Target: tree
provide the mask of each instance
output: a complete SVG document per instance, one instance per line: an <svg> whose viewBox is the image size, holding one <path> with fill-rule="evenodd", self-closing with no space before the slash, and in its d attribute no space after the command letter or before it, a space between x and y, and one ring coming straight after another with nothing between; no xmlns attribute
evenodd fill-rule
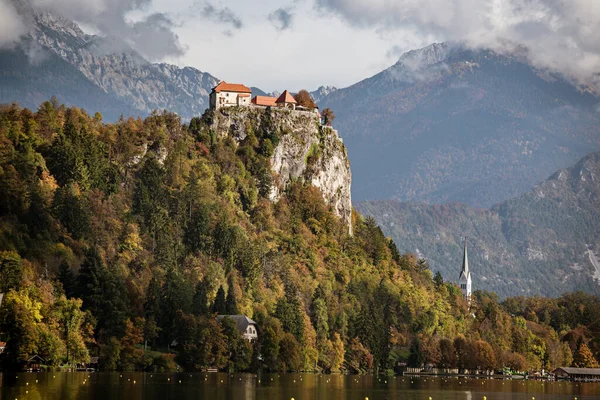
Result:
<svg viewBox="0 0 600 400"><path fill-rule="evenodd" d="M64 291L67 298L75 296L77 289L77 280L72 270L69 265L66 261L62 261L57 274L57 278L62 285Z"/></svg>
<svg viewBox="0 0 600 400"><path fill-rule="evenodd" d="M21 282L23 274L23 267L21 258L18 253L11 251L0 251L0 293L5 293L12 289L18 290L21 286Z"/></svg>
<svg viewBox="0 0 600 400"><path fill-rule="evenodd" d="M243 338L239 331L238 331L236 322L227 316L220 321L221 328L226 340L226 352L229 362L228 371L243 371L248 368L252 360L252 347L249 341Z"/></svg>
<svg viewBox="0 0 600 400"><path fill-rule="evenodd" d="M55 303L51 314L58 324L59 331L66 346L66 362L71 365L89 361L89 354L85 344L85 332L84 328L85 318L85 313L81 310L82 304L82 300L78 299L68 299L63 296Z"/></svg>
<svg viewBox="0 0 600 400"><path fill-rule="evenodd" d="M291 333L285 333L281 339L280 344L280 349L279 356L281 368L284 371L299 371L302 367L303 362L301 345Z"/></svg>
<svg viewBox="0 0 600 400"><path fill-rule="evenodd" d="M335 119L335 115L333 111L329 108L325 108L321 113L321 117L322 115L324 125L331 125Z"/></svg>
<svg viewBox="0 0 600 400"><path fill-rule="evenodd" d="M329 334L329 328L327 307L324 298L318 297L313 300L311 307L311 320L317 334L317 338L326 338Z"/></svg>
<svg viewBox="0 0 600 400"><path fill-rule="evenodd" d="M421 339L417 336L415 336L412 341L410 347L410 351L408 361L408 367L418 368L422 367L425 361L425 357L424 353L421 348Z"/></svg>
<svg viewBox="0 0 600 400"><path fill-rule="evenodd" d="M478 367L486 370L490 370L494 369L496 362L496 357L493 349L491 345L485 341L481 340L477 340L474 344L475 363Z"/></svg>
<svg viewBox="0 0 600 400"><path fill-rule="evenodd" d="M455 367L456 363L456 354L453 342L447 338L443 338L439 340L440 356L440 367L445 368L451 368Z"/></svg>
<svg viewBox="0 0 600 400"><path fill-rule="evenodd" d="M199 317L179 311L176 316L177 322L177 333L180 349L179 355L180 361L187 369L198 370L205 368L214 368L223 369L228 365L227 340L220 326L212 316L204 317Z"/></svg>
<svg viewBox="0 0 600 400"><path fill-rule="evenodd" d="M120 336L123 334L124 324L129 307L125 285L121 278L111 271L106 268L98 250L95 246L85 251L85 258L80 268L78 279L78 295L83 301L83 306L85 310L90 310L97 320L98 335L104 338L115 336Z"/></svg>
<svg viewBox="0 0 600 400"><path fill-rule="evenodd" d="M207 291L206 285L204 281L199 281L196 288L192 304L192 313L198 316L204 315L208 314L209 310L208 304Z"/></svg>
<svg viewBox="0 0 600 400"><path fill-rule="evenodd" d="M15 365L28 359L38 353L39 331L38 326L42 319L40 311L41 307L41 303L30 298L27 292L10 290L5 296L0 311L0 330L4 333L7 340L6 351L8 355L9 362Z"/></svg>
<svg viewBox="0 0 600 400"><path fill-rule="evenodd" d="M230 315L235 315L239 314L239 310L238 307L237 302L233 288L233 285L230 284L229 288L225 302L225 314Z"/></svg>
<svg viewBox="0 0 600 400"><path fill-rule="evenodd" d="M345 357L345 361L349 369L349 372L356 374L363 373L367 373L371 371L373 367L373 357L370 353L367 348L365 348L358 338L354 338L347 349Z"/></svg>
<svg viewBox="0 0 600 400"><path fill-rule="evenodd" d="M222 286L220 286L217 292L215 300L212 307L212 312L221 315L226 315L227 309L226 303L225 292Z"/></svg>
<svg viewBox="0 0 600 400"><path fill-rule="evenodd" d="M259 337L260 343L260 353L262 354L265 366L268 370L273 371L277 370L279 364L280 348L280 344L284 334L281 323L277 318L267 317L262 326L262 332Z"/></svg>
<svg viewBox="0 0 600 400"><path fill-rule="evenodd" d="M311 109L315 109L316 105L312 97L308 91L304 89L303 89L293 96L299 106L305 107Z"/></svg>
<svg viewBox="0 0 600 400"><path fill-rule="evenodd" d="M440 272L438 270L434 276L434 282L436 289L440 290L438 289L443 286L444 281L442 276Z"/></svg>
<svg viewBox="0 0 600 400"><path fill-rule="evenodd" d="M599 367L598 363L590 349L583 341L581 341L574 356L573 362L573 366L581 368L597 368Z"/></svg>
<svg viewBox="0 0 600 400"><path fill-rule="evenodd" d="M284 331L291 333L295 336L297 340L302 341L304 330L304 323L301 304L295 289L292 285L287 285L285 296L277 302L275 314L282 324Z"/></svg>

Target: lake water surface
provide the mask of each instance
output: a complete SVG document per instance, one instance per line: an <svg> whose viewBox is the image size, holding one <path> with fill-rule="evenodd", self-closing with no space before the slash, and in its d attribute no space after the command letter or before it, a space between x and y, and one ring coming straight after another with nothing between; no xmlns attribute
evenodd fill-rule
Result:
<svg viewBox="0 0 600 400"><path fill-rule="evenodd" d="M49 399L71 400L142 399L156 400L171 399L184 400L191 399L282 400L335 399L358 400L401 400L467 400L497 400L502 399L539 400L546 399L583 400L600 399L600 383L581 383L475 379L440 377L391 377L297 374L278 374L172 373L5 373L0 375L0 400Z"/></svg>

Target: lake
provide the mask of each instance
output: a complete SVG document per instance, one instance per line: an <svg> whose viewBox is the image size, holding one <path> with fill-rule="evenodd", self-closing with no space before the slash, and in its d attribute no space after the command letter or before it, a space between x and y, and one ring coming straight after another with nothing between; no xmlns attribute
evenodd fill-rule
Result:
<svg viewBox="0 0 600 400"><path fill-rule="evenodd" d="M0 400L25 399L97 400L116 399L157 399L272 400L344 399L351 400L388 400L395 399L418 400L481 400L516 399L529 400L556 399L583 400L600 399L600 383L583 383L474 379L442 377L392 377L301 374L259 374L193 373L5 373L0 375Z"/></svg>

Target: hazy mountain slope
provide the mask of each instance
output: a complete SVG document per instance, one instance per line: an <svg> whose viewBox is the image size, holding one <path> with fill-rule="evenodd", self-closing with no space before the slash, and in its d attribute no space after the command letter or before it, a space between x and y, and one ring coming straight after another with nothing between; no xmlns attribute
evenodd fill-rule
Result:
<svg viewBox="0 0 600 400"><path fill-rule="evenodd" d="M117 120L121 114L136 116L142 114L142 112L116 98L92 83L77 69L56 55L49 53L44 55L44 62L34 63L30 62L22 49L17 49L12 51L0 51L0 103L7 103L18 102L23 106L35 110L40 103L55 96L62 102L84 108L91 113L101 110L105 120Z"/></svg>
<svg viewBox="0 0 600 400"><path fill-rule="evenodd" d="M111 37L107 38L87 35L73 22L48 13L35 14L35 28L32 34L38 43L52 50L78 69L94 83L105 91L114 95L147 113L155 109L167 109L175 111L183 117L188 118L199 115L208 107L208 93L219 82L215 77L190 67L180 68L174 65L149 63L141 55L117 38Z"/></svg>
<svg viewBox="0 0 600 400"><path fill-rule="evenodd" d="M146 115L155 110L167 109L176 112L185 119L201 115L208 106L208 96L211 89L218 83L218 78L190 67L181 68L166 63L154 64L149 62L119 38L113 37L102 37L85 34L74 22L46 12L37 13L25 2L20 4L19 11L29 26L29 37L20 43L14 55L10 52L3 52L2 77L14 80L1 89L0 102L17 102L29 106L37 104L53 95L57 96L66 103L81 105L94 104L93 109L101 112L114 121L123 112ZM42 71L53 71L45 76Z"/></svg>
<svg viewBox="0 0 600 400"><path fill-rule="evenodd" d="M431 205L390 201L370 201L356 205L361 212L373 216L396 242L400 251L418 252L429 260L433 270L440 270L447 279L457 280L462 256L462 237L468 236L475 287L496 291L502 296L528 294L558 295L568 291L583 290L594 293L600 293L599 285L592 278L596 272L590 260L589 251L596 255L600 250L600 153L593 153L580 161L572 168L558 171L547 180L525 194L497 205L490 210L476 209L460 204Z"/></svg>
<svg viewBox="0 0 600 400"><path fill-rule="evenodd" d="M571 165L586 154L600 148L600 114L596 109L598 98L588 93L583 93L558 77L537 71L516 57L501 56L488 51L473 51L436 44L420 50L407 53L392 67L372 77L347 88L334 91L321 100L319 107L332 107L337 117L335 123L343 132L355 173L354 198L358 200L394 198L406 201L442 202L458 201L477 206L489 206L524 192L556 170Z"/></svg>

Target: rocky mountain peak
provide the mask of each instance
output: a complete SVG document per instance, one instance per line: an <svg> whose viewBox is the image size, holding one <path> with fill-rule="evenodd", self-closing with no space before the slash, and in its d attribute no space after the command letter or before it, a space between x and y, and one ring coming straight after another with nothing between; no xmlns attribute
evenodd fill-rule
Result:
<svg viewBox="0 0 600 400"><path fill-rule="evenodd" d="M396 65L403 65L413 70L436 64L445 60L447 57L451 48L452 47L445 43L433 43L423 48L409 51L401 55Z"/></svg>
<svg viewBox="0 0 600 400"><path fill-rule="evenodd" d="M337 90L339 89L333 86L320 86L319 88L312 92L310 92L311 96L313 97L314 101L318 103L319 101Z"/></svg>

